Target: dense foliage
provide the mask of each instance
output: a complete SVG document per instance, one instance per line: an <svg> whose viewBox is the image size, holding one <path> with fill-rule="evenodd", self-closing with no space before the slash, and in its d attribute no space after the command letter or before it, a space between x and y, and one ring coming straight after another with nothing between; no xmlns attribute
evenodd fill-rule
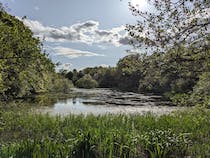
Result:
<svg viewBox="0 0 210 158"><path fill-rule="evenodd" d="M33 34L31 30L23 24L24 23L13 16L6 13L2 8L0 11L0 98L3 99L22 97L29 95L33 93L43 92L50 91L56 88L52 87L55 85L58 86L58 81L62 85L61 78L54 72L54 65L45 53L41 53L42 49L42 45L39 39L33 37ZM70 85L67 80L66 85Z"/></svg>
<svg viewBox="0 0 210 158"><path fill-rule="evenodd" d="M86 158L84 157L99 158L115 157L134 158L140 157L149 158L186 157L210 157L210 134L209 136L210 128L210 115L209 111L199 109L186 112L179 112L172 115L164 115L159 117L149 114L143 116L139 115L128 116L124 115L87 116L77 115L79 116L70 115L66 117L57 117L46 115L29 114L25 111L16 113L17 109L14 107L8 111L1 108L0 131L0 157L4 158L11 157L65 157Z"/></svg>
<svg viewBox="0 0 210 158"><path fill-rule="evenodd" d="M129 55L119 60L116 67L101 67L87 68L83 70L78 72L74 69L73 73L71 71L65 74L66 77L73 80L73 78L79 79L83 76L88 74L95 80L98 82L99 87L116 88L121 90L132 91L137 91L141 93L154 93L163 95L167 98L172 100L176 105L180 105L191 106L198 104L204 106L209 106L210 90L210 79L209 72L210 54L209 50L201 52L194 49L187 49L183 47L178 49L173 49L165 53L154 53L150 55L141 55L137 54ZM73 74L74 74L72 78L69 78L70 74ZM77 82L74 80L75 84Z"/></svg>
<svg viewBox="0 0 210 158"><path fill-rule="evenodd" d="M89 74L87 75L86 75L81 78L76 82L76 86L80 88L88 88L86 89L94 88L98 87L98 84L96 80L94 80Z"/></svg>

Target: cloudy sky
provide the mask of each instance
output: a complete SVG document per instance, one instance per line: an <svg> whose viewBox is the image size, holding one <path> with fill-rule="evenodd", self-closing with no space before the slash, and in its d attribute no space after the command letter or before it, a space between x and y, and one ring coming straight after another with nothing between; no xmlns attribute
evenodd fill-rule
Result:
<svg viewBox="0 0 210 158"><path fill-rule="evenodd" d="M75 68L79 69L89 67L104 65L114 66L120 58L126 55L126 50L133 48L129 44L129 39L125 29L126 24L136 23L136 19L131 14L128 8L128 4L129 0L0 0L5 5L9 8L7 12L20 18L24 16L28 17L23 21L34 33L35 36L44 40L44 47L51 59L55 62L60 62L62 68ZM133 3L139 4L142 8L146 0L132 0Z"/></svg>

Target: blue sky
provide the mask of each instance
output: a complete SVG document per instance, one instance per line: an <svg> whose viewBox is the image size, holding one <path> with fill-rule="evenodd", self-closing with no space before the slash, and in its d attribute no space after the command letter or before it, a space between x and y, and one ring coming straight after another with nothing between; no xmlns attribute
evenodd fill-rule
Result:
<svg viewBox="0 0 210 158"><path fill-rule="evenodd" d="M128 44L129 39L126 31L124 31L126 24L136 23L136 19L131 14L128 8L128 4L129 0L51 0L0 0L4 4L9 8L8 12L13 15L20 17L26 16L27 18L24 22L34 33L35 37L39 37L45 41L43 41L45 50L49 53L51 59L55 62L60 62L62 68L71 69L75 68L80 69L87 67L91 67L95 66L104 65L114 66L120 58L126 55L126 49L133 49Z"/></svg>

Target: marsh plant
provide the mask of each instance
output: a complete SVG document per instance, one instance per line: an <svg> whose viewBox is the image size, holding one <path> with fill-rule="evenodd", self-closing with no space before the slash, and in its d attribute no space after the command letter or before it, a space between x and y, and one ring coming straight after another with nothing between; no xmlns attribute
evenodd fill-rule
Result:
<svg viewBox="0 0 210 158"><path fill-rule="evenodd" d="M192 156L193 157L210 157L210 134L210 114L208 110L204 109L196 109L183 112L179 112L169 115L156 116L152 114L138 115L105 115L101 116L87 115L70 115L65 117L45 115L33 114L17 107L18 109L12 111L6 108L5 109L1 108L0 117L0 157L3 158L14 157L12 158L21 157L40 157L44 158L50 157L63 158L61 157L84 158L112 158L116 157L129 158L155 158L178 157Z"/></svg>
<svg viewBox="0 0 210 158"><path fill-rule="evenodd" d="M165 158L171 156L169 155L173 155L182 156L186 154L187 148L190 143L190 140L186 137L190 134L186 133L176 134L171 131L173 130L160 130L156 129L148 132L145 132L140 138L144 147L145 151L148 153L149 157L154 158Z"/></svg>

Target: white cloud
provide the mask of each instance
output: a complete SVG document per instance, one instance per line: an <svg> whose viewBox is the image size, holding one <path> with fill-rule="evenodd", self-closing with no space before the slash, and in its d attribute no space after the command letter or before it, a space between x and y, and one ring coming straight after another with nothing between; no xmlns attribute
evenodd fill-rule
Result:
<svg viewBox="0 0 210 158"><path fill-rule="evenodd" d="M67 26L60 27L58 28L50 26L44 26L41 22L32 20L26 19L25 18L24 23L24 24L28 26L34 33L35 37L45 38L46 41L51 42L72 42L83 43L91 45L92 44L96 44L100 45L105 43L107 44L111 44L115 46L127 45L129 43L129 39L124 26L121 26L110 29L105 30L99 29L99 22L91 20L81 23L77 23L67 27Z"/></svg>
<svg viewBox="0 0 210 158"><path fill-rule="evenodd" d="M99 54L87 51L83 51L69 48L67 47L63 47L59 46L54 48L53 49L56 55L59 55L67 57L72 59L73 58L77 58L83 56L89 57L92 56L104 56L103 54Z"/></svg>

